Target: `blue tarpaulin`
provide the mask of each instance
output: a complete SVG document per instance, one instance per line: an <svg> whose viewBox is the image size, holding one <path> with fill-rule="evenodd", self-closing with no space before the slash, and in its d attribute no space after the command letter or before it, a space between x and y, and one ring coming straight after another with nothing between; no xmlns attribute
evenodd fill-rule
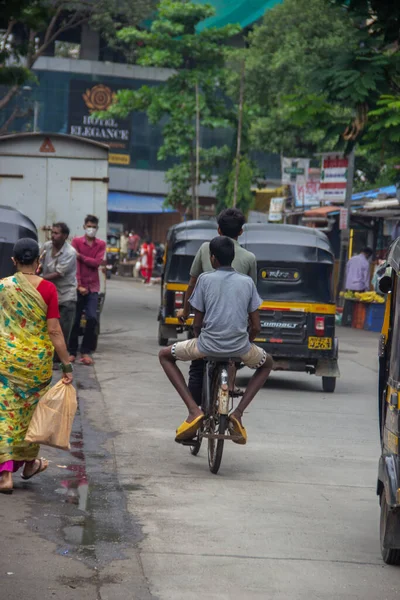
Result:
<svg viewBox="0 0 400 600"><path fill-rule="evenodd" d="M393 186L389 186L371 190L365 192L357 193L352 195L352 201L361 200L367 198L372 199L376 198L381 194L385 194L389 196L396 196L396 185L391 185Z"/></svg>
<svg viewBox="0 0 400 600"><path fill-rule="evenodd" d="M115 212L132 213L153 214L177 212L177 211L169 207L164 207L165 197L161 196L154 196L140 195L132 193L110 191L108 195L108 211Z"/></svg>

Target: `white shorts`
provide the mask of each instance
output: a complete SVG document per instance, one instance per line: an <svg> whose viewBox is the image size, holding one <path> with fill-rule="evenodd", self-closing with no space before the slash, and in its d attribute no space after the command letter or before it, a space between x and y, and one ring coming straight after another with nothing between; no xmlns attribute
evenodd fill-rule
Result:
<svg viewBox="0 0 400 600"><path fill-rule="evenodd" d="M178 342L173 345L171 349L171 353L176 360L185 361L199 360L207 356L199 351L196 338L193 339L181 342ZM250 350L241 357L237 357L238 361L242 362L248 367L252 369L258 369L266 362L268 355L263 349L252 343Z"/></svg>

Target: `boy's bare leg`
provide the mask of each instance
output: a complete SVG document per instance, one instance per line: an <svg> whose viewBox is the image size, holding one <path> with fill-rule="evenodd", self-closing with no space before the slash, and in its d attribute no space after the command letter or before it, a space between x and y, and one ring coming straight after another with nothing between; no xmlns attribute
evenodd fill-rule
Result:
<svg viewBox="0 0 400 600"><path fill-rule="evenodd" d="M190 393L182 373L177 366L176 362L171 352L172 346L160 350L159 355L159 359L162 367L170 381L184 402L189 412L188 418L186 420L189 424L197 417L204 414L194 400Z"/></svg>
<svg viewBox="0 0 400 600"><path fill-rule="evenodd" d="M254 398L255 396L264 384L268 377L271 371L273 363L272 359L268 354L266 361L260 368L256 370L249 382L242 398L236 409L233 411L232 416L236 417L242 425L241 418L245 410Z"/></svg>

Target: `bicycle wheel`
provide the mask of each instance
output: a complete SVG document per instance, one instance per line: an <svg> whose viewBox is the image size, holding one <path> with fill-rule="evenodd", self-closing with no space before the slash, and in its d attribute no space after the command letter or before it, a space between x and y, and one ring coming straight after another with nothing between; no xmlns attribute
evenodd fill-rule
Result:
<svg viewBox="0 0 400 600"><path fill-rule="evenodd" d="M228 415L220 415L218 412L218 394L220 382L221 367L219 366L215 368L212 380L211 391L211 407L209 419L209 434L215 434L224 435L228 428ZM224 439L208 439L208 459L210 471L214 474L218 473L221 463L224 444Z"/></svg>

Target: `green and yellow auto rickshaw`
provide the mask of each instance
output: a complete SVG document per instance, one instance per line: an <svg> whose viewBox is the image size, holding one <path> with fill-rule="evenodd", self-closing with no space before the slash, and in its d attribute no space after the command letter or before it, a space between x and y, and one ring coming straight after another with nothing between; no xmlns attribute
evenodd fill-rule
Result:
<svg viewBox="0 0 400 600"><path fill-rule="evenodd" d="M192 324L192 319L188 319L185 324L181 323L176 314L179 309L183 307L184 295L187 289L190 277L190 269L194 258L201 245L205 242L211 241L217 234L217 222L209 220L196 220L178 224L170 228L167 237L164 258L164 268L161 283L161 302L158 317L158 339L159 345L164 346L168 345L170 339L176 339L177 335Z"/></svg>
<svg viewBox="0 0 400 600"><path fill-rule="evenodd" d="M380 541L382 557L387 564L400 565L400 469L399 446L400 424L400 237L392 245L389 251L386 264L379 282L379 288L382 293L387 294L384 321L379 344L379 396L378 400L381 447L381 453L378 472L377 491L380 502Z"/></svg>
<svg viewBox="0 0 400 600"><path fill-rule="evenodd" d="M334 392L339 371L338 364L338 341L335 334L335 324L336 308L333 290L334 253L325 234L315 229L297 226L276 224L246 224L239 244L256 255L258 272L257 287L263 302L260 308L261 324L261 334L255 341L274 358L276 369L304 372L322 377L323 391L330 393Z"/></svg>

